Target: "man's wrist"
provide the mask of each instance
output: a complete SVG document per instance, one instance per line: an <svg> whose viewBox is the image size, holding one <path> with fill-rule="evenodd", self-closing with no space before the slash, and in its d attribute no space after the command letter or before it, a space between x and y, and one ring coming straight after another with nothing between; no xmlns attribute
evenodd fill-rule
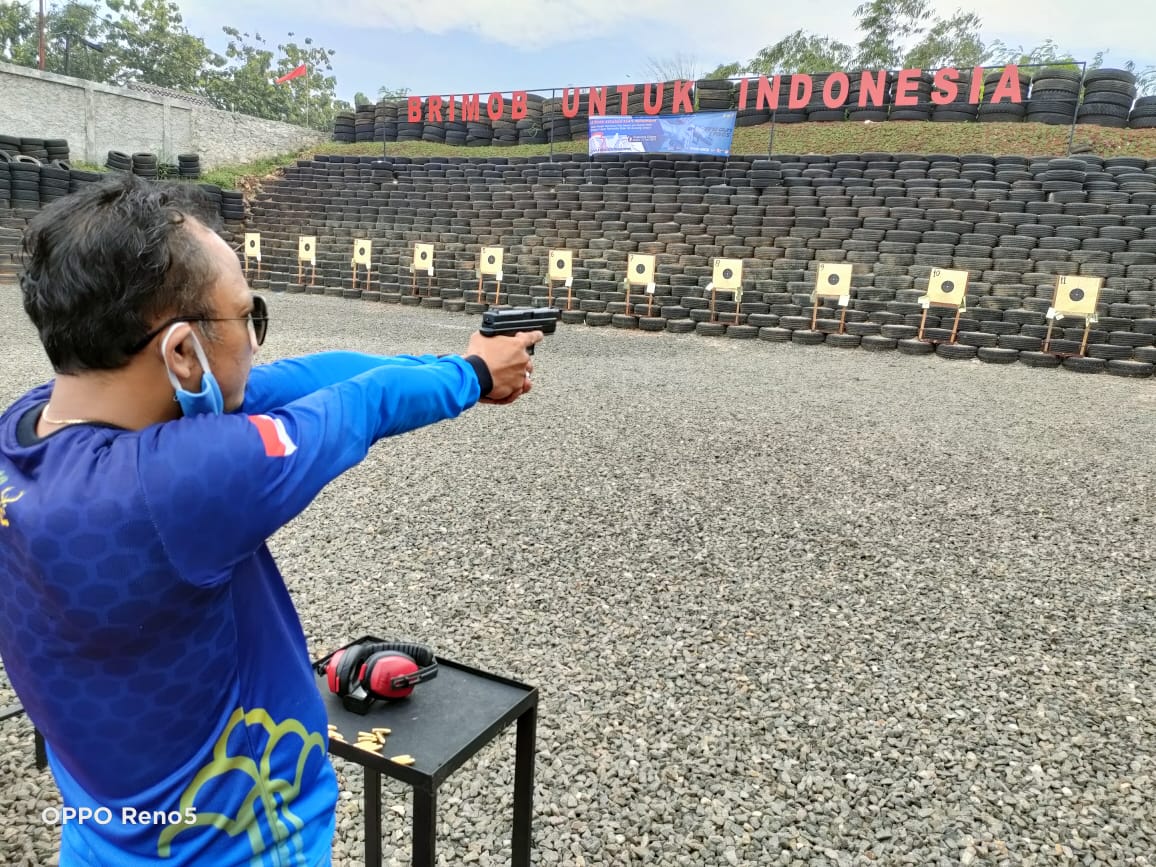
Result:
<svg viewBox="0 0 1156 867"><path fill-rule="evenodd" d="M489 394L493 387L493 380L492 375L486 363L480 356L474 355L469 355L465 359L474 369L478 379L480 390L480 397L484 398Z"/></svg>

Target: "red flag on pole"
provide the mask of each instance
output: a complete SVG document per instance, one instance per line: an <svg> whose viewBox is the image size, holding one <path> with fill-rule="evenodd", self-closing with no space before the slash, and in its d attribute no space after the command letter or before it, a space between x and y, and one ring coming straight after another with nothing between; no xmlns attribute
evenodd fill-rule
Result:
<svg viewBox="0 0 1156 867"><path fill-rule="evenodd" d="M281 84L304 75L307 73L307 69L306 64L301 64L293 70L275 81L276 84Z"/></svg>

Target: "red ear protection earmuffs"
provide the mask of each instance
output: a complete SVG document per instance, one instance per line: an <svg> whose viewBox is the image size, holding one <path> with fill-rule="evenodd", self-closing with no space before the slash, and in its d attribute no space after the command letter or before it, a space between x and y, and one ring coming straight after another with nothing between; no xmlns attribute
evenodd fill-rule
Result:
<svg viewBox="0 0 1156 867"><path fill-rule="evenodd" d="M424 645L386 642L361 642L340 650L320 661L317 666L318 673L324 673L331 692L342 697L386 699L408 698L417 684L436 677L438 665L433 651Z"/></svg>

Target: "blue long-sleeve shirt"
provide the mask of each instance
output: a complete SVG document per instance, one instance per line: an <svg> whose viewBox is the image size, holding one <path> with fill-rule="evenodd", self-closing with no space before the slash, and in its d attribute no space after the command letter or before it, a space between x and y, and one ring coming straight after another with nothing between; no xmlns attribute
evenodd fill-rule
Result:
<svg viewBox="0 0 1156 867"><path fill-rule="evenodd" d="M327 754L327 720L312 674L303 630L265 539L302 511L328 482L363 459L376 440L458 416L488 390L488 370L476 359L326 353L254 367L241 411L219 416L196 416L132 431L101 425L75 425L39 439L35 425L51 393L51 383L30 391L0 417L0 655L14 689L48 744L50 764L66 807L90 809L96 818L64 824L60 865L288 865L310 867L329 864L338 786ZM169 814L163 823L140 823L145 813Z"/></svg>

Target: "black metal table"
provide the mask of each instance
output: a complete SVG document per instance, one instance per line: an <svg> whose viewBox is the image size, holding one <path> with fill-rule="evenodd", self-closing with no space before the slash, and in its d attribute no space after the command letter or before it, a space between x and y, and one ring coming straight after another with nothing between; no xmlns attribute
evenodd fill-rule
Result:
<svg viewBox="0 0 1156 867"><path fill-rule="evenodd" d="M437 791L442 782L515 720L517 720L512 835L512 867L530 867L534 764L538 689L439 657L437 677L417 686L409 698L392 702L376 702L365 715L348 711L329 690L323 676L318 676L318 687L325 701L329 720L348 742L329 738L329 753L364 767L365 867L380 867L382 860L381 775L404 782L413 787L413 867L434 867ZM379 727L392 729L379 756L355 746L359 732ZM411 755L415 764L405 765L391 761L390 756Z"/></svg>

